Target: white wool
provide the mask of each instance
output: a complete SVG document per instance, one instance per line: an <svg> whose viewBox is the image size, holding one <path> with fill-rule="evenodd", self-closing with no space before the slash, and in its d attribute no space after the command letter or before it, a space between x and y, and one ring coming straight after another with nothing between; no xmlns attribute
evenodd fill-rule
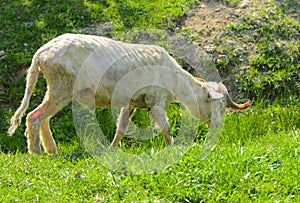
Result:
<svg viewBox="0 0 300 203"><path fill-rule="evenodd" d="M103 37L75 34L64 34L52 40L40 48L35 54L28 72L25 94L21 105L12 119L9 134L12 135L20 123L23 115L28 106L30 97L38 77L38 71L42 72L48 86L48 90L42 104L27 115L26 124L27 128L25 134L28 139L28 148L30 153L40 153L40 140L48 154L56 154L56 146L49 125L49 120L53 116L73 99L87 107L122 108L114 141L111 146L115 147L125 134L131 116L135 108L147 108L162 131L167 145L172 145L166 114L165 110L170 102L177 101L183 103L192 115L208 123L214 129L219 127L221 114L218 105L224 95L217 91L218 85L213 83L208 83L198 80L178 65L174 58L169 55L166 50L159 46L124 43Z"/></svg>

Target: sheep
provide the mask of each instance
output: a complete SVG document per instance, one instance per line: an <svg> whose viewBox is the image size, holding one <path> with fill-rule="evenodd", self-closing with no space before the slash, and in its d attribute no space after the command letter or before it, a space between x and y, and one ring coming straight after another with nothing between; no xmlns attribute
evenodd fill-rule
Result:
<svg viewBox="0 0 300 203"><path fill-rule="evenodd" d="M230 107L237 110L241 110L250 106L250 101L243 104L237 104L232 101L225 86L221 83L212 83L193 76L182 68L168 53L165 49L159 46L124 43L104 37L78 34L64 34L50 41L37 50L33 57L26 79L26 87L24 96L21 104L11 119L11 125L7 132L11 136L16 131L27 108L35 85L40 71L47 82L47 91L41 104L35 109L27 114L25 135L27 139L29 154L41 154L40 141L47 154L52 155L57 154L56 145L49 126L49 122L52 117L72 100L76 100L81 104L89 108L122 108L119 116L115 135L110 147L115 148L125 135L131 116L136 108L145 108L149 110L151 117L161 129L165 143L168 147L173 145L168 121L165 110L171 102L176 101L181 102L193 116L206 122L211 129L217 129L220 125L220 104L223 97ZM166 88L140 88L144 81L148 81L148 85L161 86ZM119 85L123 78L128 76L125 85Z"/></svg>

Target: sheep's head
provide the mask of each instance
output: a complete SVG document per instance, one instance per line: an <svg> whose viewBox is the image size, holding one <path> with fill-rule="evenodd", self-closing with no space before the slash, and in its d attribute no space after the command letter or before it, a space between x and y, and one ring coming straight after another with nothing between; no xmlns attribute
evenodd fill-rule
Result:
<svg viewBox="0 0 300 203"><path fill-rule="evenodd" d="M243 104L238 104L233 101L232 100L228 93L227 89L224 84L220 82L220 83L217 84L217 87L215 87L215 91L220 94L223 94L227 105L231 108L235 110L243 110L249 107L250 105L251 107L251 102L249 101Z"/></svg>
<svg viewBox="0 0 300 203"><path fill-rule="evenodd" d="M208 120L206 122L210 129L214 130L221 126L222 114L224 112L225 108L223 104L224 99L227 106L235 110L242 110L248 108L251 104L251 102L249 101L243 104L238 104L233 101L232 100L228 93L227 89L223 83L209 82L204 82L208 91L207 96L207 101L210 105L206 110L205 108L206 114L206 116Z"/></svg>

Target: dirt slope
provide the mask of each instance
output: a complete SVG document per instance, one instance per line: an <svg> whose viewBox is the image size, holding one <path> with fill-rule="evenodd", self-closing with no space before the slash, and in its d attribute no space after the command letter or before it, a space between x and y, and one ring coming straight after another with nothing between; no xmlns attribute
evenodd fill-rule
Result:
<svg viewBox="0 0 300 203"><path fill-rule="evenodd" d="M240 24L242 21L242 17L246 15L252 15L254 18L259 15L259 9L263 7L270 8L270 3L274 2L274 0L259 1L253 0L245 0L238 4L233 7L229 5L224 5L223 1L213 0L205 0L200 5L193 8L189 11L181 29L185 28L193 31L195 35L200 35L200 44L204 47L212 44L215 39L226 36L226 27L230 24ZM296 3L295 7L290 11L290 16L296 20L299 19L300 10L297 3ZM281 5L280 1L276 1L276 5Z"/></svg>
<svg viewBox="0 0 300 203"><path fill-rule="evenodd" d="M240 61L237 66L235 62L226 66L226 70L219 69L221 75L230 91L237 93L237 88L235 82L235 78L234 74L239 74L238 72L245 70L247 67L249 60L257 54L256 50L257 48L253 41L255 30L242 31L242 36L237 36L229 31L227 27L234 25L242 25L245 16L257 24L261 24L261 13L263 8L269 13L276 13L276 7L281 6L285 0L277 0L279 1L269 0L260 1L254 0L245 0L236 5L229 5L222 3L226 1L216 0L201 1L200 5L199 5L189 11L186 18L182 24L179 32L185 29L191 31L192 35L199 41L199 45L211 56L214 62L222 61L229 62L238 59ZM293 1L293 6L289 7L287 13L288 16L295 21L300 22L300 2ZM299 40L300 35L299 32L290 40ZM286 44L289 40L282 40L278 37L279 43ZM231 49L231 53L227 52Z"/></svg>

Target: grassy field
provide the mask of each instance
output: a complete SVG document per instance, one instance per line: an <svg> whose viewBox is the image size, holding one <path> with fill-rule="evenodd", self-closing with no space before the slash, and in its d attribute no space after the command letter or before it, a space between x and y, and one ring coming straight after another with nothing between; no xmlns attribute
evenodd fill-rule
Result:
<svg viewBox="0 0 300 203"><path fill-rule="evenodd" d="M167 167L163 172L159 171L153 174L133 175L114 172L107 168L84 152L78 143L59 144L60 155L52 158L46 155L36 156L30 156L25 153L0 153L0 170L1 174L0 197L0 202L128 202L135 202L139 201L146 202L219 202L300 202L300 182L299 173L300 145L299 128L300 122L299 118L300 106L289 108L271 107L264 110L258 109L249 110L244 113L227 114L225 125L222 136L214 150L204 159L200 159L200 144L191 147L183 157L176 163ZM141 146L145 148L153 147L147 143Z"/></svg>
<svg viewBox="0 0 300 203"><path fill-rule="evenodd" d="M227 202L300 202L300 136L299 67L300 61L299 48L300 18L292 10L299 13L299 4L295 1L261 1L264 5L256 12L260 15L242 15L240 24L230 24L225 30L227 36L213 40L215 46L214 55L227 55L215 61L217 67L224 78L225 84L235 83L237 99L248 98L254 102L252 108L242 112L226 111L222 132L215 148L203 159L201 148L207 129L202 123L193 126L197 131L193 146L176 162L167 166L163 171L159 170L149 174L134 175L111 170L86 152L76 135L70 106L66 107L52 120L51 125L60 155L52 157L43 154L39 156L30 156L27 152L25 138L23 134L25 129L24 122L13 137L8 137L6 133L10 118L22 100L25 84L25 70L29 66L34 52L43 44L62 33L85 31L93 26L110 25L107 29L102 30L104 35L117 38L130 30L155 28L163 29L183 35L194 41L199 41L202 33L195 37L189 30L176 31L181 25L189 8L201 4L197 1L184 0L134 1L98 0L47 1L27 0L19 1L15 0L9 1L1 0L0 24L1 28L0 61L0 202ZM127 138L120 149L131 154L149 153L164 149L162 135L140 142ZM110 111L100 108L96 113L101 127L111 140L115 129ZM177 135L181 112L175 103L168 110L173 135ZM45 81L40 79L34 92L29 111L40 103L45 91ZM137 126L148 126L150 122L145 112L140 111L132 118ZM254 50L246 49L242 52L227 44L228 40L236 40L239 46L249 47ZM225 0L224 4L237 9L241 0Z"/></svg>

